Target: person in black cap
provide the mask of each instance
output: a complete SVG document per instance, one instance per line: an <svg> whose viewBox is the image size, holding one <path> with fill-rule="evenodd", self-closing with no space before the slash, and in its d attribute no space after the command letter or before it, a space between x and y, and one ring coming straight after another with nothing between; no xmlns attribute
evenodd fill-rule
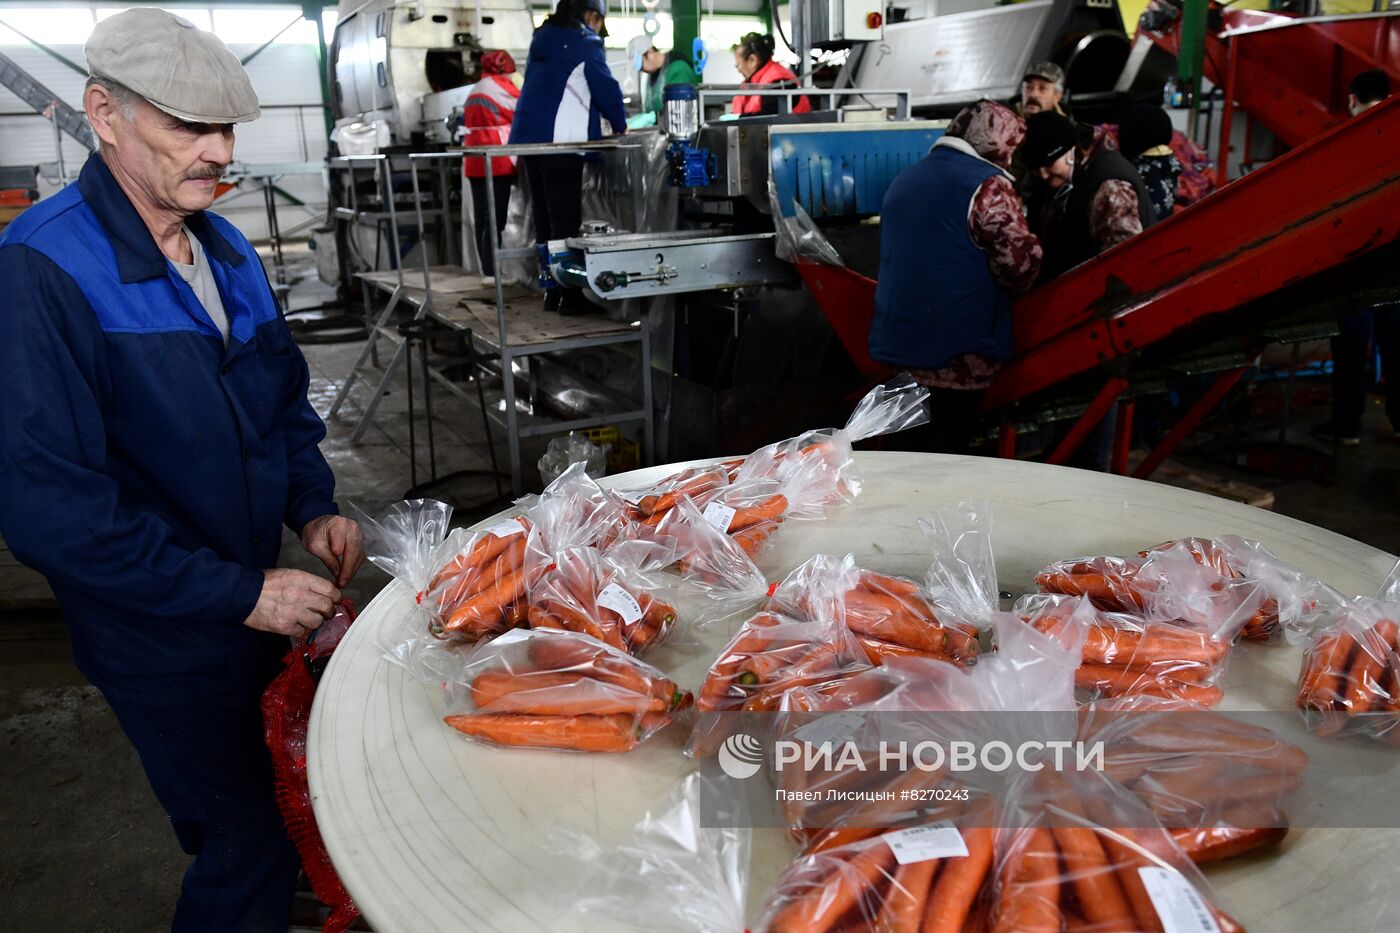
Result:
<svg viewBox="0 0 1400 933"><path fill-rule="evenodd" d="M1113 145L1102 127L1085 127L1083 135L1068 118L1051 111L1031 115L1020 156L1034 179L1029 219L1045 250L1042 280L1054 277L1141 232L1156 219L1141 175Z"/></svg>
<svg viewBox="0 0 1400 933"><path fill-rule="evenodd" d="M1160 220L1172 214L1175 204L1175 194L1182 167L1171 149L1173 130L1169 116L1160 107L1145 103L1132 105L1124 114L1118 128L1119 149L1139 172L1148 191L1156 217Z"/></svg>
<svg viewBox="0 0 1400 933"><path fill-rule="evenodd" d="M1356 116L1384 101L1391 94L1391 83L1389 73L1379 69L1371 69L1357 74L1353 79L1350 86L1348 104L1351 115Z"/></svg>

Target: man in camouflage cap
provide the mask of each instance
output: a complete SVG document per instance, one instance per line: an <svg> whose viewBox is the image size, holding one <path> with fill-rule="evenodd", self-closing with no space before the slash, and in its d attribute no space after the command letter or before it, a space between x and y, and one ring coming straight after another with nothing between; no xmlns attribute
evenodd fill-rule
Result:
<svg viewBox="0 0 1400 933"><path fill-rule="evenodd" d="M1068 115L1063 103L1066 86L1066 78L1064 70L1054 62L1044 61L1031 66L1024 75L1021 85L1021 94L1018 104L1018 110L1022 116L1029 116L1039 112L1055 112Z"/></svg>
<svg viewBox="0 0 1400 933"><path fill-rule="evenodd" d="M103 693L132 743L184 850L192 855L173 922L174 931L286 931L299 863L276 806L258 702L294 635L306 635L325 619L362 561L359 527L336 513L333 475L318 449L325 427L307 401L308 368L278 308L257 253L235 227L208 210L233 152L233 125L259 117L258 100L239 61L218 39L168 12L131 9L98 23L85 49L90 73L83 104L100 146L74 184L27 210L0 235L0 278L8 289L0 336L0 531L18 558L47 576L69 627L76 665ZM333 579L276 567L285 523L327 567Z"/></svg>

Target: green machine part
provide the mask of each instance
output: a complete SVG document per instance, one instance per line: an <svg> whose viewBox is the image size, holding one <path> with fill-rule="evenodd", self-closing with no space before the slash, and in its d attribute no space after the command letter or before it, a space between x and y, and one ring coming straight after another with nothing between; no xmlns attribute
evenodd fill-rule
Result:
<svg viewBox="0 0 1400 933"><path fill-rule="evenodd" d="M693 53L694 41L700 34L700 19L701 11L700 0L672 0L671 11L673 26L673 48L681 52L689 63L694 65Z"/></svg>
<svg viewBox="0 0 1400 933"><path fill-rule="evenodd" d="M1189 90L1189 100L1188 135L1194 137L1203 73L1207 24L1208 0L1184 0L1180 26L1180 40L1178 62L1179 76L1184 87Z"/></svg>

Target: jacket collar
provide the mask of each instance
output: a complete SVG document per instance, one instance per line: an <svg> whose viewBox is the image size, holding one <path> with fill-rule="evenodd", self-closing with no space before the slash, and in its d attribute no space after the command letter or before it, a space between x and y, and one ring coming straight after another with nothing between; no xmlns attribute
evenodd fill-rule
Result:
<svg viewBox="0 0 1400 933"><path fill-rule="evenodd" d="M948 148L969 156L995 168L1007 178L1013 180L1014 178L1009 171L980 155L970 143L959 137L952 137L945 134L937 139L932 148Z"/></svg>
<svg viewBox="0 0 1400 933"><path fill-rule="evenodd" d="M148 229L100 155L94 154L85 163L77 182L80 193L107 233L115 254L121 281L127 283L162 277L168 274L168 261L156 244ZM214 228L205 212L201 211L186 217L186 224L200 241L210 258L227 264L238 265L244 261L244 256L232 247Z"/></svg>

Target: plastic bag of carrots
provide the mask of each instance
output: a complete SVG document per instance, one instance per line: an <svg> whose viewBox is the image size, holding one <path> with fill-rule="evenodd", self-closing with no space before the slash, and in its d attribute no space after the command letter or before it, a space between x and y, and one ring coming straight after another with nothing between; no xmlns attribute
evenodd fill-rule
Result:
<svg viewBox="0 0 1400 933"><path fill-rule="evenodd" d="M1364 735L1400 747L1400 624L1400 604L1359 596L1343 609L1323 617L1310 643L1305 649L1295 702L1310 731L1320 735Z"/></svg>
<svg viewBox="0 0 1400 933"><path fill-rule="evenodd" d="M681 586L698 597L695 620L698 625L707 625L749 613L767 597L770 587L767 577L740 544L709 521L689 497L683 497L655 530L674 544Z"/></svg>
<svg viewBox="0 0 1400 933"><path fill-rule="evenodd" d="M711 755L728 735L740 728L733 714L774 712L778 710L785 692L799 686L819 691L836 689L848 676L871 667L863 650L840 620L802 621L763 611L750 618L721 651L707 673L696 699L697 723L685 750L691 757Z"/></svg>
<svg viewBox="0 0 1400 933"><path fill-rule="evenodd" d="M1259 590L1259 601L1255 610L1246 620L1240 634L1241 639L1257 641L1278 640L1286 630L1296 628L1321 607L1340 607L1340 595L1317 579L1280 559L1260 543L1231 534L1213 538L1192 537L1166 542L1139 552L1139 558L1150 558L1157 554L1175 553L1188 555L1198 564L1215 572L1219 586Z"/></svg>
<svg viewBox="0 0 1400 933"><path fill-rule="evenodd" d="M930 419L927 407L928 389L918 385L907 372L871 390L858 404L844 427L811 431L796 437L761 448L742 461L726 463L733 482L775 476L788 486L800 486L807 491L789 511L790 518L820 518L829 509L853 500L860 494L861 484L852 454L853 443L924 424Z"/></svg>
<svg viewBox="0 0 1400 933"><path fill-rule="evenodd" d="M448 531L452 507L433 500L409 500L394 504L377 520L360 514L367 558L408 587L416 607L408 632L395 634L391 655L410 665L414 656L434 646L427 636L469 643L496 635L525 622L523 559L531 522L523 517L504 518L475 531L460 529Z"/></svg>
<svg viewBox="0 0 1400 933"><path fill-rule="evenodd" d="M621 927L695 933L737 933L745 929L745 903L750 874L752 829L707 825L702 798L723 799L728 810L742 812L743 802L702 772L693 772L648 810L632 831L615 846L603 848L592 833L557 828L549 837L549 851L566 859L569 867L558 876L578 879L574 885L552 886L554 903L562 917L582 913L606 921L597 928Z"/></svg>
<svg viewBox="0 0 1400 933"><path fill-rule="evenodd" d="M678 613L665 594L670 587L659 572L675 560L674 542L626 540L604 550L591 547L573 547L553 555L553 561L532 580L528 592L528 618L531 629L553 629L584 633L619 650L639 656L664 641L675 627Z"/></svg>
<svg viewBox="0 0 1400 933"><path fill-rule="evenodd" d="M679 503L682 498L689 497L694 501L729 484L728 471L721 465L688 467L652 484L627 488L609 488L608 493L622 501L627 529L619 536L648 538L655 529Z"/></svg>
<svg viewBox="0 0 1400 933"><path fill-rule="evenodd" d="M629 751L668 725L676 712L690 705L691 696L650 666L591 637L573 632L515 630L476 650L448 687L447 725L472 738L502 746L562 749L593 752Z"/></svg>
<svg viewBox="0 0 1400 933"><path fill-rule="evenodd" d="M1184 700L1206 706L1216 705L1224 694L1216 684L1223 675L1230 646L1207 633L1166 621L1151 621L1143 615L1109 612L1098 608L1087 598L1047 593L1024 595L1012 609L1015 615L1039 631L1054 635L1068 626L1082 631L1081 663L1075 674L1075 684L1083 698L1145 696Z"/></svg>
<svg viewBox="0 0 1400 933"><path fill-rule="evenodd" d="M1122 933L1192 930L1207 933L1241 933L1243 928L1221 908L1204 878L1166 830L1109 779L1095 773L1065 774L1043 772L1025 782L1025 792L1004 803L996 837L987 929L993 933L1059 933L1068 929Z"/></svg>
<svg viewBox="0 0 1400 933"><path fill-rule="evenodd" d="M1078 738L1087 744L1104 743L1104 774L1141 800L1195 862L1203 863L1271 847L1287 834L1287 801L1303 784L1308 763L1307 753L1267 728L1177 701L1139 697L1097 702L1081 710Z"/></svg>
<svg viewBox="0 0 1400 933"><path fill-rule="evenodd" d="M796 618L842 618L861 645L872 665L897 657L926 657L966 664L974 662L977 654L976 629L956 619L943 619L914 580L860 569L851 555L841 558L818 554L790 573L778 586L769 599L768 610Z"/></svg>
<svg viewBox="0 0 1400 933"><path fill-rule="evenodd" d="M951 933L982 929L986 911L985 885L994 857L994 830L988 826L959 827L951 822L927 822L809 851L791 864L768 895L754 930L758 933L804 933L827 930L912 931Z"/></svg>

